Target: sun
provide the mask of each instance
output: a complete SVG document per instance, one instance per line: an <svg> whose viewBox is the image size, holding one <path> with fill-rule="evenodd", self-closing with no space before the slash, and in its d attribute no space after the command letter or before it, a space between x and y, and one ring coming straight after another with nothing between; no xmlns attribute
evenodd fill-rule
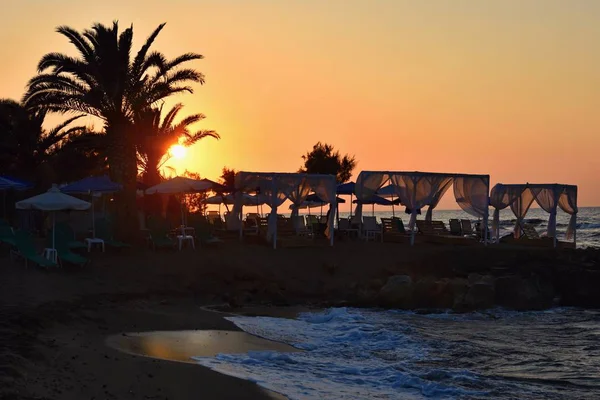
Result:
<svg viewBox="0 0 600 400"><path fill-rule="evenodd" d="M185 156L187 151L186 147L185 147L181 145L173 145L170 150L171 153L175 159L183 159Z"/></svg>

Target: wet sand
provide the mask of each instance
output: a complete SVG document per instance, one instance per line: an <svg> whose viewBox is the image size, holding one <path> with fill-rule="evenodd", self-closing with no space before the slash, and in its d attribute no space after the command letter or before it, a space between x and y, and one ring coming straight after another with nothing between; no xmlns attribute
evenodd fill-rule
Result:
<svg viewBox="0 0 600 400"><path fill-rule="evenodd" d="M220 354L242 354L252 351L296 352L301 351L289 345L268 340L241 331L212 330L184 330L180 331L161 331L126 333L110 336L107 340L107 345L120 351L134 355L138 355L165 360L194 363L193 357L214 357Z"/></svg>

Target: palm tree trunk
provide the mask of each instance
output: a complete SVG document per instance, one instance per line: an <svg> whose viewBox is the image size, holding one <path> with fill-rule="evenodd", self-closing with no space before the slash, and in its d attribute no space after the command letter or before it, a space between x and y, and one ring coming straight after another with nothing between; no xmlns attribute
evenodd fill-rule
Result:
<svg viewBox="0 0 600 400"><path fill-rule="evenodd" d="M122 185L123 189L115 194L116 207L114 211L113 224L115 231L112 233L121 240L132 242L138 238L140 232L137 214L136 200L137 166L137 158L135 146L133 139L131 124L126 121L121 121L106 126L106 132L109 145L107 155L111 179Z"/></svg>

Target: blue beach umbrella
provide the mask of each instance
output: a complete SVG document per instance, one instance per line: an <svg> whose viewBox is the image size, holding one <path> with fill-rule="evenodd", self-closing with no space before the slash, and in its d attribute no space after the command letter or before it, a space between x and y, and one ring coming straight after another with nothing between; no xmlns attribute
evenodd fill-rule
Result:
<svg viewBox="0 0 600 400"><path fill-rule="evenodd" d="M64 193L79 194L88 194L92 196L92 234L95 239L95 215L93 198L94 194L103 194L116 192L122 189L121 185L110 180L108 176L104 175L102 176L88 177L64 186L59 189Z"/></svg>
<svg viewBox="0 0 600 400"><path fill-rule="evenodd" d="M3 215L6 216L6 190L15 190L20 191L30 189L33 185L28 182L17 179L12 177L6 176L0 176L0 189L3 193Z"/></svg>

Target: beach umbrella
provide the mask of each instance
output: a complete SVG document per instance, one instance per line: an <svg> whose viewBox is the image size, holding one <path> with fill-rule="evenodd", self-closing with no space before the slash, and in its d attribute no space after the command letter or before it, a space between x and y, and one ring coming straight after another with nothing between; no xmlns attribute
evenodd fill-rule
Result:
<svg viewBox="0 0 600 400"><path fill-rule="evenodd" d="M185 177L177 176L145 190L145 194L154 194L158 193L163 194L181 194L196 193L209 190L213 187L214 182L206 180L197 180ZM182 235L185 235L184 231L185 223L183 202L182 198L181 203Z"/></svg>
<svg viewBox="0 0 600 400"><path fill-rule="evenodd" d="M372 212L374 216L374 205L378 205L391 206L400 204L400 200L398 199L394 200L394 201L386 199L380 196L376 195L372 195L372 196L365 200L360 201L363 205L367 204L371 204L372 206ZM353 203L357 204L360 202L359 201L355 199Z"/></svg>
<svg viewBox="0 0 600 400"><path fill-rule="evenodd" d="M393 197L397 197L394 185L389 185L381 188L377 191L377 195L384 198L391 198L392 204L391 203L393 217L395 217L395 210L394 205L400 204L401 203L395 201Z"/></svg>
<svg viewBox="0 0 600 400"><path fill-rule="evenodd" d="M104 176L88 177L83 179L61 187L60 189L63 193L82 194L87 194L92 197L91 201L92 217L92 237L95 238L95 213L93 196L116 192L122 189L122 186L110 180L109 176L103 175Z"/></svg>
<svg viewBox="0 0 600 400"><path fill-rule="evenodd" d="M6 191L11 190L15 190L20 191L29 189L33 186L27 182L6 176L0 176L0 189L3 193L3 215L6 216Z"/></svg>
<svg viewBox="0 0 600 400"><path fill-rule="evenodd" d="M348 183L339 184L336 189L336 193L339 195L349 195L350 197L350 218L352 218L352 203L353 197L355 190L355 182L346 182ZM339 212L339 207L338 209L338 214Z"/></svg>
<svg viewBox="0 0 600 400"><path fill-rule="evenodd" d="M52 245L55 250L55 211L80 211L87 210L91 207L90 203L61 192L55 184L47 192L18 202L15 205L17 209L28 210L38 210L52 212L52 222L53 226L52 235Z"/></svg>

